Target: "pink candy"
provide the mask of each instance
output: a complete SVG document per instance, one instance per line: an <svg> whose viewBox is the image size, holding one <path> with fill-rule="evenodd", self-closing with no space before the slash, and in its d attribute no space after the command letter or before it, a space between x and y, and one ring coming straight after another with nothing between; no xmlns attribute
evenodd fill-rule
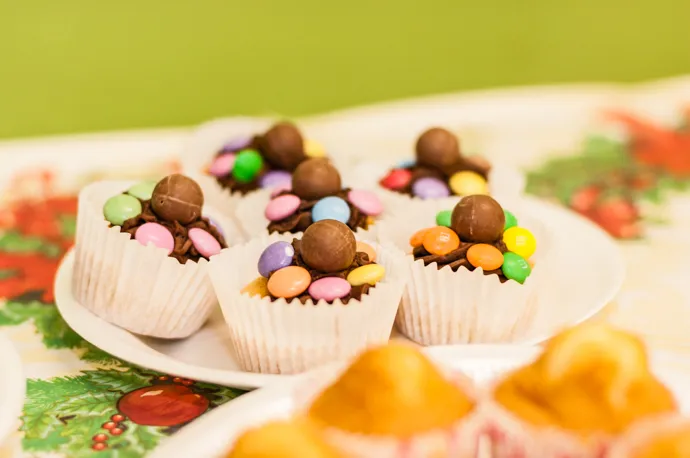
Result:
<svg viewBox="0 0 690 458"><path fill-rule="evenodd" d="M277 196L281 193L285 191L291 191L291 184L289 183L284 183L286 184L279 185L273 188L272 192L271 193L271 198L273 198Z"/></svg>
<svg viewBox="0 0 690 458"><path fill-rule="evenodd" d="M209 258L217 254L221 251L221 244L208 232L199 228L193 228L188 231L188 236L199 253L206 258Z"/></svg>
<svg viewBox="0 0 690 458"><path fill-rule="evenodd" d="M135 239L143 245L153 244L154 246L165 249L168 255L173 252L174 246L174 240L173 236L169 230L158 223L150 222L144 224L137 229L135 233Z"/></svg>
<svg viewBox="0 0 690 458"><path fill-rule="evenodd" d="M295 213L299 207L301 201L299 197L291 194L286 194L272 199L268 204L265 210L265 215L268 220L273 221L279 221Z"/></svg>
<svg viewBox="0 0 690 458"><path fill-rule="evenodd" d="M363 190L351 190L348 194L348 200L356 207L366 215L377 216L383 212L383 206L377 195L369 191Z"/></svg>
<svg viewBox="0 0 690 458"><path fill-rule="evenodd" d="M323 299L328 302L347 296L351 290L351 285L347 280L337 277L325 277L311 283L308 290L309 295L316 301Z"/></svg>
<svg viewBox="0 0 690 458"><path fill-rule="evenodd" d="M222 154L216 158L210 166L208 172L212 175L218 177L223 177L229 175L234 165L236 154Z"/></svg>

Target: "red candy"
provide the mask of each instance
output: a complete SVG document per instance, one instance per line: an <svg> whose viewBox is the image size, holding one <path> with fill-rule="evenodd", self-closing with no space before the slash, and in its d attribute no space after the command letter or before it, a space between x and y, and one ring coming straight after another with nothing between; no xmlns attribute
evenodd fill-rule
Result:
<svg viewBox="0 0 690 458"><path fill-rule="evenodd" d="M381 186L390 189L400 189L408 185L412 177L412 173L406 169L395 169L390 171L388 175L379 182Z"/></svg>

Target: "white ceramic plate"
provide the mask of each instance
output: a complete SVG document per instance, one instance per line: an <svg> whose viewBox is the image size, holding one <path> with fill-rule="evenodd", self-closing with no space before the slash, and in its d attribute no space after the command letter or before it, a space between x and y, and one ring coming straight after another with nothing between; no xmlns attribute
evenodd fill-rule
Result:
<svg viewBox="0 0 690 458"><path fill-rule="evenodd" d="M18 427L18 420L21 414L24 402L26 389L26 381L21 360L14 346L7 337L0 333L0 440L0 444Z"/></svg>
<svg viewBox="0 0 690 458"><path fill-rule="evenodd" d="M173 375L240 388L257 388L282 379L287 376L249 373L240 370L221 313L214 315L204 328L186 340L164 341L134 335L97 317L75 301L71 291L73 255L68 253L58 271L55 284L56 301L61 314L71 327L88 341L115 356L135 364ZM535 344L548 338L564 326L580 322L594 315L614 297L622 284L625 268L617 246L603 231L579 216L560 207L534 199L525 199L525 208L529 207L530 216L541 220L550 227L556 251L548 254L558 259L560 273L555 276L548 293L541 295L547 306L541 314L535 318L535 324L519 344Z"/></svg>
<svg viewBox="0 0 690 458"><path fill-rule="evenodd" d="M292 378L286 382L247 394L203 416L170 438L165 440L152 454L150 458L163 458L171 456L193 456L201 458L209 458L225 456L238 436L247 429L273 419L287 418L293 414L297 406L294 396L295 388L303 383L306 376ZM528 362L536 356L538 350L533 347L501 346L479 346L460 348L456 347L440 347L424 349L426 353L443 365L462 371L481 383L501 373ZM675 393L683 411L687 412L690 407L690 400L687 388L690 378L669 370L656 369L659 376ZM332 377L337 374L339 366L321 370L323 377Z"/></svg>

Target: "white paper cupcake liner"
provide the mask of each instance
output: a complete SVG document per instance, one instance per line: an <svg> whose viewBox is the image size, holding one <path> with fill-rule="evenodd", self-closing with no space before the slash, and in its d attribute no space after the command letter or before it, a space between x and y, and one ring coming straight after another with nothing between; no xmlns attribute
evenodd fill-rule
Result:
<svg viewBox="0 0 690 458"><path fill-rule="evenodd" d="M632 426L622 437L615 441L607 457L608 458L629 458L633 457L652 441L665 433L669 433L690 427L690 418L675 414L655 417L641 421Z"/></svg>
<svg viewBox="0 0 690 458"><path fill-rule="evenodd" d="M542 304L539 299L541 285L548 281L548 255L550 240L546 228L538 221L520 210L521 206L516 202L506 207L517 216L520 226L530 229L537 240L537 252L532 256L536 266L524 284L511 281L501 284L497 275L484 275L482 269L471 271L460 267L455 273L448 266L439 270L436 263L425 266L421 260L415 261L412 255L406 255L404 261L409 273L407 285L396 320L396 325L402 334L422 345L444 345L474 343L503 343L516 341L527 334L541 306L548 306L553 304ZM460 198L449 201L423 202L406 205L405 211L385 218L379 225L379 240L392 242L406 253L411 253L409 239L417 231L423 228L435 226L435 214L441 210L451 210Z"/></svg>
<svg viewBox="0 0 690 458"><path fill-rule="evenodd" d="M137 334L168 339L187 337L200 328L209 316L216 302L215 295L207 273L208 261L188 262L184 265L167 255L165 250L152 245L144 246L116 227L110 227L102 213L103 205L107 199L128 189L132 182L105 181L88 185L80 192L77 222L73 292L79 303L103 319ZM228 245L238 240L238 232L232 223L209 207L204 207L204 214L209 216L220 226Z"/></svg>
<svg viewBox="0 0 690 458"><path fill-rule="evenodd" d="M261 190L246 196L236 207L236 218L241 229L244 235L247 240L268 235L267 227L270 221L266 218L264 212L267 205L270 200L271 190ZM354 231L357 236L369 240L375 240L377 232L376 222L366 230L358 228ZM292 234L296 238L301 238L302 232Z"/></svg>
<svg viewBox="0 0 690 458"><path fill-rule="evenodd" d="M377 262L386 268L386 276L359 301L351 300L345 305L338 300L331 304L321 301L314 305L310 302L304 305L295 298L289 302L284 299L273 301L268 297L249 296L241 293L242 289L259 275L256 266L261 253L269 244L279 240L292 241L294 234L256 238L243 245L235 246L211 260L209 272L223 312L242 370L254 372L289 374L301 372L332 362L348 359L369 346L384 343L388 341L404 285L404 272L401 268L403 253L391 246L377 246Z"/></svg>

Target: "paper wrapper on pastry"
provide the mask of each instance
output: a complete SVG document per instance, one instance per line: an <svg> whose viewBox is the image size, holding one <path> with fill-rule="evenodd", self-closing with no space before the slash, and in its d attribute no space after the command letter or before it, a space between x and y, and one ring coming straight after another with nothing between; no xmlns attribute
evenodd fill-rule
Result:
<svg viewBox="0 0 690 458"><path fill-rule="evenodd" d="M521 226L531 230L537 241L537 251L531 258L535 264L531 274L523 284L512 281L501 283L497 275L485 275L480 267L472 272L462 266L455 272L447 266L439 270L436 263L425 266L422 260L415 261L411 254L406 255L404 261L409 274L407 285L396 320L396 325L403 334L421 345L443 345L473 343L496 343L517 341L528 333L541 307L551 305L541 303L539 299L544 283L548 282L550 241L546 229L539 221L520 211L517 204L518 210L510 206L506 207L515 213ZM407 253L411 251L409 237L422 228L435 226L435 217L438 211L452 209L459 199L453 200L407 204L404 212L394 211L379 224L379 240L389 240Z"/></svg>
<svg viewBox="0 0 690 458"><path fill-rule="evenodd" d="M352 357L367 347L388 342L404 285L404 272L401 267L403 254L391 245L377 246L377 262L386 268L386 276L359 301L351 299L345 306L339 299L330 304L323 301L302 303L297 299L290 300L280 299L272 301L270 297L251 296L241 291L259 275L256 268L259 257L267 246L276 241L293 241L295 234L261 236L244 244L233 247L212 259L209 272L242 369L253 372L287 374L302 372L331 362L345 360Z"/></svg>
<svg viewBox="0 0 690 458"><path fill-rule="evenodd" d="M80 193L77 222L73 284L73 292L78 302L95 314L107 321L135 333L155 337L172 339L188 337L204 324L216 303L215 294L207 273L208 261L180 263L175 259L168 256L165 250L151 245L145 246L130 238L130 234L120 232L120 226L110 227L103 215L103 206L107 199L128 189L133 182L103 181L86 186ZM204 207L204 214L209 216L220 226L228 244L238 241L239 233L235 225L210 207Z"/></svg>

